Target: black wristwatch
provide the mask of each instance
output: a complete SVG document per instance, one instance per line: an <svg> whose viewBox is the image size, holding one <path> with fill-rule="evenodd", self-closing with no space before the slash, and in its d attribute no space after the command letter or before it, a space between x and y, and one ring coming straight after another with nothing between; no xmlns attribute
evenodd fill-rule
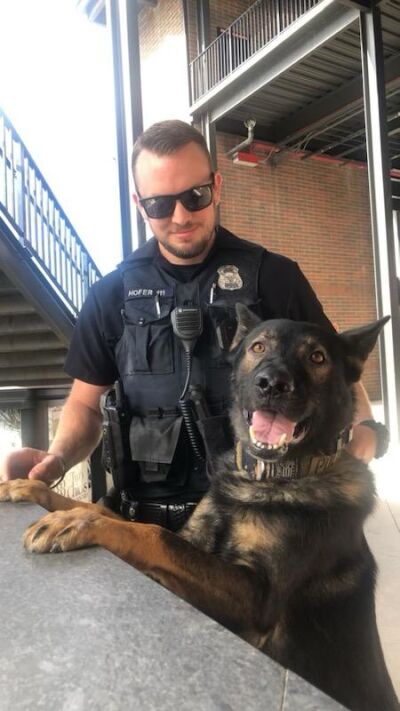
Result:
<svg viewBox="0 0 400 711"><path fill-rule="evenodd" d="M375 458L379 458L383 456L387 451L389 446L390 440L390 435L389 431L385 425L381 423L371 419L372 420L364 420L358 424L368 427L373 430L376 434L376 449Z"/></svg>

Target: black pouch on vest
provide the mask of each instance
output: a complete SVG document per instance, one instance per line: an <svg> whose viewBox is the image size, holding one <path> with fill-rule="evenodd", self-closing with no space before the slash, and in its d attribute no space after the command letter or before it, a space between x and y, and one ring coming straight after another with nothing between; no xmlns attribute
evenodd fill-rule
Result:
<svg viewBox="0 0 400 711"><path fill-rule="evenodd" d="M175 414L156 417L145 417L133 416L130 425L130 445L132 460L138 464L141 482L148 484L152 483L169 482L174 485L183 486L189 474L190 463L185 455L187 451L187 445L184 441L183 417Z"/></svg>
<svg viewBox="0 0 400 711"><path fill-rule="evenodd" d="M126 373L161 374L168 374L174 371L171 321L170 320L170 312L173 305L172 298L162 297L158 299L146 297L128 301L122 314L124 325L121 348L125 349ZM157 314L157 304L159 310Z"/></svg>

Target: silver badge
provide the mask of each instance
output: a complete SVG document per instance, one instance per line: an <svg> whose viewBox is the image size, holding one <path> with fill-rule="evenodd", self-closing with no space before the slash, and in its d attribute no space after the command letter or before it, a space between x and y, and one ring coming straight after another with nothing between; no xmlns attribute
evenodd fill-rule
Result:
<svg viewBox="0 0 400 711"><path fill-rule="evenodd" d="M228 290L235 290L243 288L243 282L237 267L232 265L224 265L217 269L219 276L218 281L218 285L221 289Z"/></svg>

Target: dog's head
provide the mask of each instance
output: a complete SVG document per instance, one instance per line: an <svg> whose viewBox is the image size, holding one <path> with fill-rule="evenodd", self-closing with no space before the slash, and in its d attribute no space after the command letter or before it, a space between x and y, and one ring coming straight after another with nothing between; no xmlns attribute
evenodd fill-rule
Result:
<svg viewBox="0 0 400 711"><path fill-rule="evenodd" d="M366 326L339 334L324 329L314 324L283 319L262 322L243 305L237 304L238 327L232 344L233 376L233 397L232 418L237 438L259 459L276 460L282 457L328 452L342 431L352 423L354 408L353 384L360 379L364 364L375 343L387 317Z"/></svg>

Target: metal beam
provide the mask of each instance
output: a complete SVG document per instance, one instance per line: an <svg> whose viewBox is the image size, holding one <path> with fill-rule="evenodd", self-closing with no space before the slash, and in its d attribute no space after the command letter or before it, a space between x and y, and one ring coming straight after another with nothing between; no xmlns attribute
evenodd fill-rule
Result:
<svg viewBox="0 0 400 711"><path fill-rule="evenodd" d="M48 407L46 403L34 403L32 407L21 410L21 443L22 447L32 447L46 451L48 450L49 442Z"/></svg>
<svg viewBox="0 0 400 711"><path fill-rule="evenodd" d="M209 0L197 0L196 6L197 16L197 42L198 54L202 53L210 43L210 17ZM216 131L215 123L211 122L209 112L204 112L200 118L201 130L206 140L211 157L212 167L215 172L217 167L217 154Z"/></svg>
<svg viewBox="0 0 400 711"><path fill-rule="evenodd" d="M209 0L197 0L196 4L197 22L197 48L198 54L201 54L207 47L210 43L210 17Z"/></svg>
<svg viewBox="0 0 400 711"><path fill-rule="evenodd" d="M138 0L125 0L126 6L126 49L128 57L128 65L127 69L129 90L126 98L130 121L131 138L130 151L132 150L133 145L143 131L143 119L140 54L139 21L140 4ZM130 198L131 206L135 212L138 247L146 242L146 226L143 217L133 204L133 199L131 193ZM131 163L129 154L129 165L128 169L130 176L130 185L134 186L130 165Z"/></svg>
<svg viewBox="0 0 400 711"><path fill-rule="evenodd" d="M50 406L63 404L70 391L70 387L50 387L46 388L41 388L29 389L25 388L9 389L0 389L0 409L28 409L33 407L33 403L40 402L47 402Z"/></svg>
<svg viewBox="0 0 400 711"><path fill-rule="evenodd" d="M22 368L18 368L12 367L0 369L0 387L5 388L10 387L10 383L14 386L33 387L45 387L51 384L64 386L71 382L71 378L65 373L61 367L55 366L29 366Z"/></svg>
<svg viewBox="0 0 400 711"><path fill-rule="evenodd" d="M398 443L400 438L400 325L397 286L390 175L390 167L386 119L384 64L380 11L377 7L360 14L360 27L365 106L365 115L373 244L378 316L392 314L392 319L386 326L380 339L381 353L381 374L385 419L391 430L392 440Z"/></svg>
<svg viewBox="0 0 400 711"><path fill-rule="evenodd" d="M372 9L372 7L380 2L382 0L339 0L340 3L344 5L357 8L362 11Z"/></svg>
<svg viewBox="0 0 400 711"><path fill-rule="evenodd" d="M115 104L120 202L120 211L122 242L122 251L124 258L132 252L132 236L134 232L136 245L145 242L145 227L142 217L133 204L130 187L132 183L130 172L130 151L133 143L143 130L142 106L141 97L139 40L138 27L138 9L136 0L107 0L107 19L111 35L114 78Z"/></svg>
<svg viewBox="0 0 400 711"><path fill-rule="evenodd" d="M358 9L345 7L337 3L337 0L324 0L307 12L283 33L270 42L222 82L194 104L191 108L191 113L196 118L209 111L211 123L217 121L262 88L284 73L323 44L357 20L359 15Z"/></svg>
<svg viewBox="0 0 400 711"><path fill-rule="evenodd" d="M209 112L201 116L201 131L205 138L207 143L208 148L211 158L212 169L214 172L217 168L217 149L216 132L216 128L215 123L212 123L210 119Z"/></svg>
<svg viewBox="0 0 400 711"><path fill-rule="evenodd" d="M302 136L305 130L311 130L328 117L332 117L337 112L358 102L361 104L363 100L363 79L361 74L325 96L280 122L270 133L270 139L276 143L290 141ZM385 62L385 75L386 85L390 85L397 80L400 84L400 53Z"/></svg>

